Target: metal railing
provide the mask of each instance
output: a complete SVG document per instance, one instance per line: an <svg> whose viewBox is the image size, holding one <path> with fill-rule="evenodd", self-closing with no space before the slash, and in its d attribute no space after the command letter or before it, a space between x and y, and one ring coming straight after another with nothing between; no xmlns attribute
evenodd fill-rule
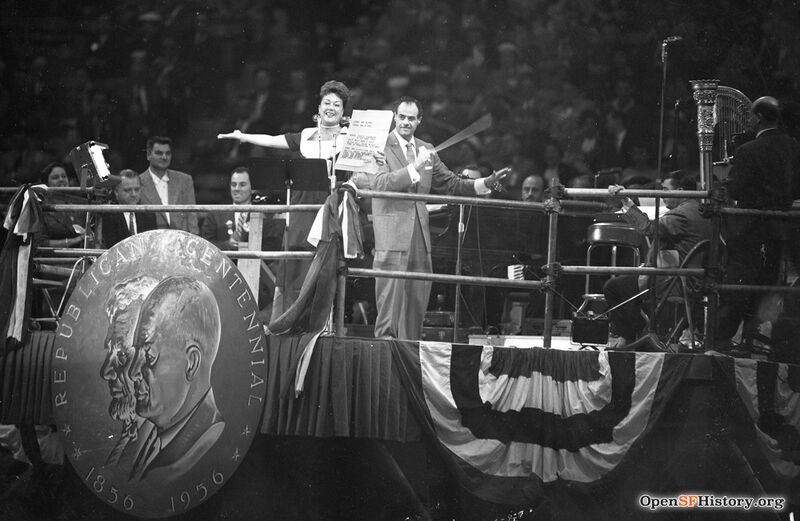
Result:
<svg viewBox="0 0 800 521"><path fill-rule="evenodd" d="M358 197L393 199L465 206L489 207L545 213L549 218L547 255L544 280L515 280L490 277L476 277L453 274L404 272L342 267L339 278L337 302L336 333L342 335L344 314L344 281L346 277L383 277L425 280L433 282L515 288L546 291L543 339L544 347L551 347L554 306L554 287L558 277L595 274L666 276L691 276L705 278L705 292L754 292L799 293L800 287L726 284L714 279L712 271L719 277L718 271L705 268L666 268L610 266L570 266L557 264L558 215L576 212L609 210L607 204L582 200L613 197L606 189L575 189L552 186L547 199L541 203L470 197L357 190ZM244 211L269 214L318 211L322 204L288 205L171 205L43 204L44 211L72 211L98 213L125 212L219 212ZM95 257L103 254L104 249L39 247L38 252L52 257L38 257L34 260L57 264L73 262L76 257ZM284 251L254 251L240 250L222 252L234 259L290 260L313 258L314 252ZM618 196L650 198L713 199L710 191L676 191L623 189ZM758 216L775 219L800 219L800 210L779 211L718 207L710 218L731 215ZM706 338L713 338L713 316L710 312L706 325ZM65 188L52 191L87 193L92 189ZM461 265L461 249L457 252L456 267ZM718 241L719 229L718 222L713 232ZM18 189L0 188L0 192L12 192ZM459 326L457 321L454 325L454 340ZM459 307L458 295L455 301Z"/></svg>

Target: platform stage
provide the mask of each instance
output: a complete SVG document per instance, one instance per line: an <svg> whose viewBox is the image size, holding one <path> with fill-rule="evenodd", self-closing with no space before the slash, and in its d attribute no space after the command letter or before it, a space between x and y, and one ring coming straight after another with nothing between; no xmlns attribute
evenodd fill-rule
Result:
<svg viewBox="0 0 800 521"><path fill-rule="evenodd" d="M482 520L511 519L515 512L525 515L514 519L653 519L653 513L641 506L642 494L676 498L685 492L746 497L772 496L785 499L797 511L800 500L800 366L708 355L530 348L322 337L315 347L302 395L294 397L294 377L301 344L297 337L270 337L267 362L269 367L261 433L235 477L201 509L215 517L235 518L257 506L259 518L274 519L411 519L426 507L434 519ZM27 347L0 360L2 423L50 423L48 357L52 355L52 335L36 333ZM777 519L770 509L700 511L687 509L665 513L670 518ZM111 509L97 502L99 513Z"/></svg>

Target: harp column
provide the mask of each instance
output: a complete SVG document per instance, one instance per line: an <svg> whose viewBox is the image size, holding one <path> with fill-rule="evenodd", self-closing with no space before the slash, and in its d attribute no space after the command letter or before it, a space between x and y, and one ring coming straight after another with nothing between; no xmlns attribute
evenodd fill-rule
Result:
<svg viewBox="0 0 800 521"><path fill-rule="evenodd" d="M699 145L700 163L700 190L711 190L713 177L712 173L713 159L712 155L714 140L715 114L714 110L717 94L719 80L692 80L693 97L697 105L697 132ZM716 342L716 335L718 300L718 295L712 292L705 296L705 329L704 333L705 345L707 349L714 349ZM711 215L712 235L707 261L709 266L717 266L719 257L719 239L721 227L720 214ZM716 278L712 273L711 282L719 282L719 274Z"/></svg>
<svg viewBox="0 0 800 521"><path fill-rule="evenodd" d="M707 190L711 189L713 159L714 129L715 123L714 110L719 80L692 80L693 97L697 106L697 130L700 160L700 190Z"/></svg>

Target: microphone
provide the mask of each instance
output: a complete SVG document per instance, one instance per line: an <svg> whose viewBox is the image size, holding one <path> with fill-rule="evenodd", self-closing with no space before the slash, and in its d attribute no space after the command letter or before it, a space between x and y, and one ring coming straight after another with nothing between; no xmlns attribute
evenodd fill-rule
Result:
<svg viewBox="0 0 800 521"><path fill-rule="evenodd" d="M668 43L677 42L683 40L683 36L672 35L674 36L669 36L663 40L664 44Z"/></svg>

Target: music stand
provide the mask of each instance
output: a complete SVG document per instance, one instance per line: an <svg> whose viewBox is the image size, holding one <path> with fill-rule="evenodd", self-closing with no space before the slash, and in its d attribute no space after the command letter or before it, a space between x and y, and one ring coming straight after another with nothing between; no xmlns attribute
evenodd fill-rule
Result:
<svg viewBox="0 0 800 521"><path fill-rule="evenodd" d="M292 190L330 192L330 187L328 175L327 161L322 159L308 159L302 158L294 159L250 158L249 165L251 185L255 191L277 191L286 190L286 202L287 206L291 205L291 198ZM286 229L290 224L290 212L287 212L286 221Z"/></svg>

